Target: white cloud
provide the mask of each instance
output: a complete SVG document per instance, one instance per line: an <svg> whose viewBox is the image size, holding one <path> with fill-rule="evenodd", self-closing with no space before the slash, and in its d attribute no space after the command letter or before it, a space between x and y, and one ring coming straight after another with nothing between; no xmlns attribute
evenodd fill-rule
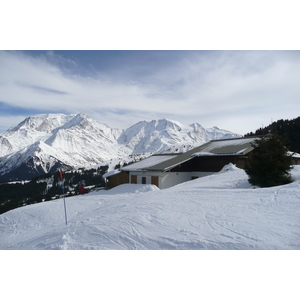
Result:
<svg viewBox="0 0 300 300"><path fill-rule="evenodd" d="M20 53L0 51L0 102L13 106L42 111L71 112L87 112L91 117L95 117L113 127L126 127L140 120L167 117L186 123L197 122L204 126L217 126L240 133L244 133L254 130L264 122L268 125L271 119L297 117L298 97L300 90L300 63L299 52L255 51L196 52L186 53L172 64L155 69L147 65L142 77L138 76L139 72L135 72L135 65L112 72L100 72L92 77L80 75L76 70L77 65L75 61L57 56L51 52L44 56L34 58Z"/></svg>

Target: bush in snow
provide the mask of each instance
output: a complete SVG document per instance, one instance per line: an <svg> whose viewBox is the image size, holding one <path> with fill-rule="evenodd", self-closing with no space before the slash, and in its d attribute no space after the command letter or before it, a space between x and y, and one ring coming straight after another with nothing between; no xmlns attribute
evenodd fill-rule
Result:
<svg viewBox="0 0 300 300"><path fill-rule="evenodd" d="M280 141L277 136L273 135L271 136L265 136L260 138L256 140L253 146L255 148L249 159L248 163L245 170L249 177L248 181L253 185L261 187L268 187L280 185L290 183L292 180L289 172L292 168L292 160L291 155L288 154L288 149Z"/></svg>

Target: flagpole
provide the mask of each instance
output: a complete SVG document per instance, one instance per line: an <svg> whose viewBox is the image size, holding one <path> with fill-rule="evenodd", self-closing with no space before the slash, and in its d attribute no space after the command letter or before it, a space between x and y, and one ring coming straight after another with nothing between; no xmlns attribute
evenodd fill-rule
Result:
<svg viewBox="0 0 300 300"><path fill-rule="evenodd" d="M66 204L65 200L64 187L64 183L62 171L60 171L60 177L62 185L62 192L63 196L64 204L65 218L66 224L67 226L67 217Z"/></svg>

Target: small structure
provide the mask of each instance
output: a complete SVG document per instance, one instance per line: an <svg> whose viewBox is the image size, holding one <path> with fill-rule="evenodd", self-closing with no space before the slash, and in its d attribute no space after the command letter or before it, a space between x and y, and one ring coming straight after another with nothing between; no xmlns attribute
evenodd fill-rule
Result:
<svg viewBox="0 0 300 300"><path fill-rule="evenodd" d="M103 175L106 185L106 187L112 188L121 184L128 183L129 183L129 173L127 172L122 172L119 170L115 170L108 172Z"/></svg>
<svg viewBox="0 0 300 300"><path fill-rule="evenodd" d="M158 154L151 156L143 160L121 168L118 173L107 176L109 180L108 187L113 187L123 183L144 184L153 184L161 189L168 188L177 184L215 173L220 171L225 165L230 163L234 164L239 168L245 169L248 158L254 149L252 145L258 137L247 137L245 138L240 138L217 140L213 140L184 153Z"/></svg>

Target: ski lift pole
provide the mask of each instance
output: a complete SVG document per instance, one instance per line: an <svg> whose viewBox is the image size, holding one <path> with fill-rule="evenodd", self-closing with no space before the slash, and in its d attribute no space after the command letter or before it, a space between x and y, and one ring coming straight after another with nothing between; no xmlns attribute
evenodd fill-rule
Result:
<svg viewBox="0 0 300 300"><path fill-rule="evenodd" d="M60 176L62 187L62 192L64 203L65 218L66 224L67 226L67 216L66 205L65 198L64 189L64 185L63 174L61 170L60 172Z"/></svg>

